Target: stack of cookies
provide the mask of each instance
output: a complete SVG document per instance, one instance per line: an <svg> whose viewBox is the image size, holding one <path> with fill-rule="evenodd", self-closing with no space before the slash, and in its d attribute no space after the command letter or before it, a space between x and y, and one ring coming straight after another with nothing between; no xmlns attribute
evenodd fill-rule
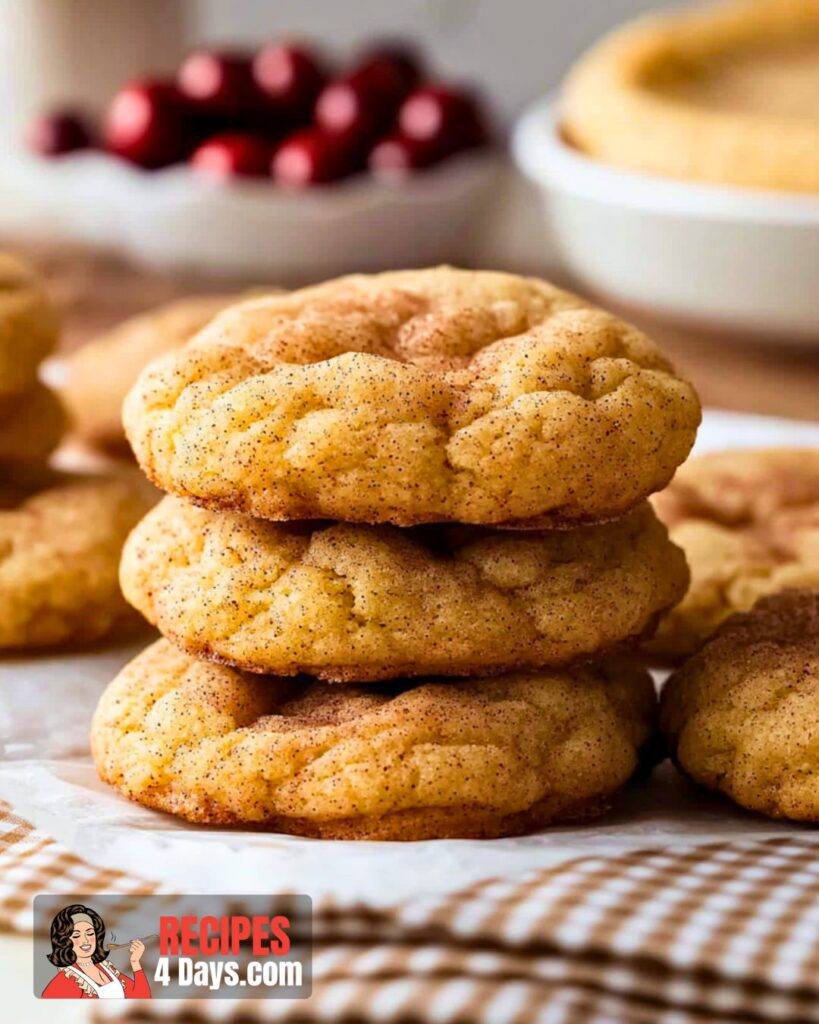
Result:
<svg viewBox="0 0 819 1024"><path fill-rule="evenodd" d="M51 352L58 338L58 319L33 271L10 256L0 253L0 649L19 649L94 641L125 624L139 621L120 594L117 576L118 559L125 537L149 506L143 481L58 473L48 467L48 458L62 436L66 421L58 398L38 380L38 364Z"/></svg>
<svg viewBox="0 0 819 1024"><path fill-rule="evenodd" d="M688 568L645 498L666 484L693 444L701 410L695 394L640 332L540 280L441 268L343 279L287 295L251 300L224 311L185 347L156 361L143 373L125 403L125 429L142 468L170 494L133 531L124 553L120 576L125 595L165 635L110 684L93 719L92 746L100 775L134 800L200 822L249 825L324 837L403 839L507 835L600 812L637 769L653 737L656 703L648 673L616 653L645 637L685 592Z"/></svg>

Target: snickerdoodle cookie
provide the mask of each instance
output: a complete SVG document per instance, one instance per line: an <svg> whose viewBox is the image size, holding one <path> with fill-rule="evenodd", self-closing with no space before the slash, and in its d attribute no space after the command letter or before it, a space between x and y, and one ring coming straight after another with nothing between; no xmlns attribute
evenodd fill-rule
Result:
<svg viewBox="0 0 819 1024"><path fill-rule="evenodd" d="M117 571L122 545L129 532L151 504L143 481L136 479L136 471L129 477L78 476L46 471L37 471L12 479L6 473L0 483L0 649L23 648L91 642L138 618L120 593Z"/></svg>
<svg viewBox="0 0 819 1024"><path fill-rule="evenodd" d="M701 413L693 387L678 378L653 343L636 329L543 281L511 275L440 268L348 277L285 295L252 300L225 310L184 348L153 363L140 377L123 406L126 432L142 467L158 486L204 505L276 520L322 518L403 525L441 521L528 527L594 521L619 516L668 481L691 447Z"/></svg>
<svg viewBox="0 0 819 1024"><path fill-rule="evenodd" d="M303 672L331 681L362 681L420 675L472 675L564 664L641 637L684 592L689 578L683 553L672 544L647 503L617 522L571 530L516 533L473 527L441 526L410 529L336 523L276 523L196 508L178 498L165 498L134 530L123 552L120 581L126 597L167 637L190 653L252 671L286 675Z"/></svg>
<svg viewBox="0 0 819 1024"><path fill-rule="evenodd" d="M819 586L819 449L767 449L727 451L695 458L679 469L671 485L652 500L658 513L669 528L672 539L684 549L691 569L692 585L682 602L664 619L649 649L660 656L676 659L695 651L720 623L737 611L748 611L759 597L787 588Z"/></svg>
<svg viewBox="0 0 819 1024"><path fill-rule="evenodd" d="M611 34L584 56L568 77L562 101L563 129L570 142L593 157L617 166L658 175L744 187L814 193L819 192L819 122L815 100L819 87L819 0L730 0L724 3L694 5L691 9L647 16Z"/></svg>
<svg viewBox="0 0 819 1024"><path fill-rule="evenodd" d="M118 451L126 447L122 423L122 402L143 368L158 356L177 349L237 297L224 295L206 295L182 299L130 318L103 336L81 347L59 362L60 383L58 389L70 416L73 432L83 441L106 450Z"/></svg>
<svg viewBox="0 0 819 1024"><path fill-rule="evenodd" d="M320 682L293 684L195 660L163 640L151 646L126 667L103 694L92 723L91 748L100 776L133 800L196 822L254 826L298 834L351 839L423 839L441 837L490 837L524 832L552 822L599 814L633 774L652 731L656 702L650 678L642 669L618 660L597 668L452 682L397 683L369 688L336 687Z"/></svg>
<svg viewBox="0 0 819 1024"><path fill-rule="evenodd" d="M39 282L32 270L9 254L0 252L0 397L30 389L35 380L38 365L52 350L58 338L58 319Z"/></svg>
<svg viewBox="0 0 819 1024"><path fill-rule="evenodd" d="M692 780L722 792L741 805L767 815L805 821L819 821L819 591L791 590L764 598L748 613L732 617L667 683L661 698L661 721L675 762Z"/></svg>
<svg viewBox="0 0 819 1024"><path fill-rule="evenodd" d="M43 463L57 445L64 431L66 419L62 405L54 393L40 383L36 383L27 391L19 395L0 397L0 468L6 471L9 467Z"/></svg>

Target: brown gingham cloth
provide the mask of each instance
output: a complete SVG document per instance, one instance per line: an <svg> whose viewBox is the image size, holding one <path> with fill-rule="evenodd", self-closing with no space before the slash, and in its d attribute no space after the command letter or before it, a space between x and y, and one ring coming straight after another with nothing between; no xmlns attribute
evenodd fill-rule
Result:
<svg viewBox="0 0 819 1024"><path fill-rule="evenodd" d="M617 856L589 856L517 877L480 882L454 895L420 898L383 910L323 901L315 907L313 996L306 1000L131 1001L90 1005L91 1020L257 1022L422 1022L426 1024L699 1024L718 1021L819 1022L819 845L807 834L797 838L635 851ZM31 929L31 899L37 892L104 891L125 896L160 891L154 883L87 864L0 804L0 926L25 932Z"/></svg>

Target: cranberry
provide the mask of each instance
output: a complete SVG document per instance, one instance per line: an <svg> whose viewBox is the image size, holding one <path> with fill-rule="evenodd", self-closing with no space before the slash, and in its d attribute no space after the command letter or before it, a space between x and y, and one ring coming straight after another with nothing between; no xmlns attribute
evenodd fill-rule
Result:
<svg viewBox="0 0 819 1024"><path fill-rule="evenodd" d="M259 92L291 124L308 121L315 101L326 80L326 74L319 59L307 49L291 44L270 44L259 51L253 63L253 76Z"/></svg>
<svg viewBox="0 0 819 1024"><path fill-rule="evenodd" d="M318 129L311 128L295 133L280 145L272 160L271 173L278 184L289 187L302 187L336 181L358 168L357 153L340 137L327 134Z"/></svg>
<svg viewBox="0 0 819 1024"><path fill-rule="evenodd" d="M252 73L252 62L249 56L240 52L199 50L188 56L179 69L177 81L180 92L195 110L211 114L233 116L246 114L258 107L259 99Z"/></svg>
<svg viewBox="0 0 819 1024"><path fill-rule="evenodd" d="M392 65L402 76L406 91L416 87L420 81L423 73L423 63L417 51L413 48L399 41L387 40L382 40L373 44L361 55L361 64L373 62L386 62Z"/></svg>
<svg viewBox="0 0 819 1024"><path fill-rule="evenodd" d="M144 168L158 168L183 159L189 147L189 137L184 123L178 92L172 84L160 81L143 80L129 84L117 93L109 107L104 127L104 142L109 151Z"/></svg>
<svg viewBox="0 0 819 1024"><path fill-rule="evenodd" d="M197 170L219 178L227 178L235 176L267 176L269 171L272 147L267 140L259 136L243 133L225 133L207 140L196 149L190 159L192 166Z"/></svg>
<svg viewBox="0 0 819 1024"><path fill-rule="evenodd" d="M386 59L377 58L362 64L350 74L328 84L318 97L315 109L315 120L325 131L344 136L351 141L368 141L391 124L399 106L409 90L405 76L398 66Z"/></svg>
<svg viewBox="0 0 819 1024"><path fill-rule="evenodd" d="M440 157L436 148L425 143L409 139L396 131L377 142L370 152L367 161L368 169L377 177L384 180L398 180L406 177L413 172L435 163Z"/></svg>
<svg viewBox="0 0 819 1024"><path fill-rule="evenodd" d="M484 116L477 101L467 92L440 86L429 85L412 92L401 107L398 117L398 123L401 134L408 138L435 147L442 156L458 149L485 144L488 137Z"/></svg>
<svg viewBox="0 0 819 1024"><path fill-rule="evenodd" d="M36 118L26 133L26 141L29 149L41 156L54 157L90 147L92 143L90 132L83 118L73 111L65 110L49 112Z"/></svg>

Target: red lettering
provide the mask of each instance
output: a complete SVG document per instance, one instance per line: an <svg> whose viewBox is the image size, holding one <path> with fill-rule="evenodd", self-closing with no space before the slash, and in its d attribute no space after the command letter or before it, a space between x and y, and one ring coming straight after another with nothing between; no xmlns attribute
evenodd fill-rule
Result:
<svg viewBox="0 0 819 1024"><path fill-rule="evenodd" d="M240 952L242 943L250 939L252 944L252 954L257 957L285 955L291 950L292 942L289 932L292 923L288 916L280 915L270 917L262 915L250 917L243 915L224 916L220 917L186 915L179 918L172 916L160 916L159 930L160 956L214 956L220 953L236 955Z"/></svg>
<svg viewBox="0 0 819 1024"><path fill-rule="evenodd" d="M244 916L233 916L231 919L231 954L236 955L240 950L241 942L251 936L251 923L248 917Z"/></svg>
<svg viewBox="0 0 819 1024"><path fill-rule="evenodd" d="M273 955L284 955L289 952L291 945L291 939L288 933L290 926L290 919L284 915L279 915L271 919L271 932L270 953Z"/></svg>
<svg viewBox="0 0 819 1024"><path fill-rule="evenodd" d="M179 934L179 922L175 917L165 916L161 916L159 928L160 956L176 956L178 952Z"/></svg>
<svg viewBox="0 0 819 1024"><path fill-rule="evenodd" d="M199 929L200 933L199 944L200 953L205 956L212 956L217 955L220 951L220 935L221 931L220 922L216 917L210 916L206 916L201 919Z"/></svg>
<svg viewBox="0 0 819 1024"><path fill-rule="evenodd" d="M181 940L180 945L182 956L195 956L197 952L197 927L198 917L190 915L185 915L180 919L181 927Z"/></svg>
<svg viewBox="0 0 819 1024"><path fill-rule="evenodd" d="M269 951L269 943L265 941L268 937L268 918L261 916L254 916L252 923L253 925L253 933L252 948L254 956L265 956Z"/></svg>

